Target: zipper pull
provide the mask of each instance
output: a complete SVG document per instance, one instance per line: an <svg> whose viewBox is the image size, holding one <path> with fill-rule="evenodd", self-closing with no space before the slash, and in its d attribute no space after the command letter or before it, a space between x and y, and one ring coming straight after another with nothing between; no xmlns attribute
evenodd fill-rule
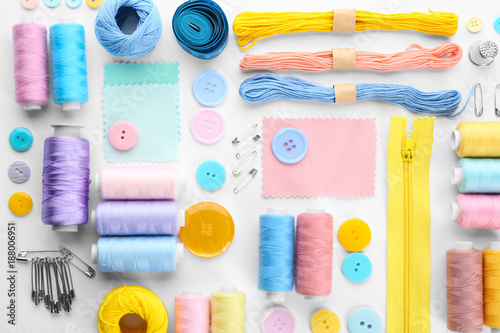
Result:
<svg viewBox="0 0 500 333"><path fill-rule="evenodd" d="M409 132L406 134L405 145L402 149L402 154L404 162L405 161L412 161L414 156L415 146L415 145L412 132Z"/></svg>

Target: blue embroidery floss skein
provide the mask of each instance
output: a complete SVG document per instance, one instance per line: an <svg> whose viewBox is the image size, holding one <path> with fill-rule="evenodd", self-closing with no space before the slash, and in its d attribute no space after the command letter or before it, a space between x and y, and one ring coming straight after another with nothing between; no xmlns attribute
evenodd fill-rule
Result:
<svg viewBox="0 0 500 333"><path fill-rule="evenodd" d="M46 139L44 146L43 174L42 179L42 222L47 225L52 225L53 231L74 232L78 231L78 226L88 223L88 208L90 180L89 176L90 172L89 166L90 162L90 145L87 140L79 137L80 126L59 125L54 127L54 136Z"/></svg>
<svg viewBox="0 0 500 333"><path fill-rule="evenodd" d="M91 220L95 225L97 232L102 236L138 236L142 235L157 236L174 236L178 234L180 221L183 220L184 211L179 211L177 202L173 201L105 201L98 204L96 210L91 213Z"/></svg>
<svg viewBox="0 0 500 333"><path fill-rule="evenodd" d="M457 185L458 189L461 193L500 193L500 159L484 158L479 159L467 158L463 158L453 170L452 179L452 183Z"/></svg>
<svg viewBox="0 0 500 333"><path fill-rule="evenodd" d="M172 27L176 38L180 46L188 53L200 59L208 60L216 57L223 51L227 44L229 33L228 21L223 11L218 4L210 0L192 0L186 2L179 6L174 14L172 22Z"/></svg>
<svg viewBox="0 0 500 333"><path fill-rule="evenodd" d="M153 237L143 236L137 237L101 237L98 241L98 243L93 245L91 255L93 262L97 264L99 272L171 272L176 270L177 264L181 262L183 257L183 244L176 244L176 238L172 236L157 236Z"/></svg>
<svg viewBox="0 0 500 333"><path fill-rule="evenodd" d="M95 34L100 44L112 55L125 58L136 58L144 56L148 54L154 50L162 34L162 25L161 16L157 7L152 0L106 0L100 7L95 22ZM136 29L132 33L128 34L122 31L126 23L130 19L134 19L139 20Z"/></svg>
<svg viewBox="0 0 500 333"><path fill-rule="evenodd" d="M268 209L268 214L262 215L260 217L259 250L259 274L258 285L259 289L266 292L266 299L274 301L283 301L285 297L283 293L293 291L294 273L294 248L295 220L293 216L287 215L285 211L280 209Z"/></svg>

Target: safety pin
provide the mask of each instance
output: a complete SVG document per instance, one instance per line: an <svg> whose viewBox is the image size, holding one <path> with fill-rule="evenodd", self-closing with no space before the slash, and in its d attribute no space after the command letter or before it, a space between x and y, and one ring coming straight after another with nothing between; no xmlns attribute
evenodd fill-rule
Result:
<svg viewBox="0 0 500 333"><path fill-rule="evenodd" d="M257 173L257 170L254 168L249 171L249 172L242 180L234 189L234 193L237 194L240 192L253 180Z"/></svg>
<svg viewBox="0 0 500 333"><path fill-rule="evenodd" d="M500 108L498 104L497 103L497 94L500 90L500 84L497 84L495 87L494 99L495 107L495 114L498 116L500 116Z"/></svg>
<svg viewBox="0 0 500 333"><path fill-rule="evenodd" d="M257 154L257 151L254 151L250 153L243 157L241 163L233 170L233 174L236 176L239 176L243 171L245 169L249 166Z"/></svg>
<svg viewBox="0 0 500 333"><path fill-rule="evenodd" d="M258 126L258 124L254 123L256 124L253 124L241 131L232 141L233 146L237 146L238 145L242 142L244 141L254 133Z"/></svg>
<svg viewBox="0 0 500 333"><path fill-rule="evenodd" d="M475 113L477 117L480 117L483 113L483 105L484 107L483 100L483 96L482 87L480 83L478 83L475 85L474 98L474 103ZM476 96L478 88L479 88L480 94L481 106L482 107L478 108L477 103L477 98Z"/></svg>
<svg viewBox="0 0 500 333"><path fill-rule="evenodd" d="M259 135L256 135L252 138L253 144L251 144L246 148L244 148L241 150L236 154L236 158L240 159L240 158L248 153L254 149L261 140L263 138Z"/></svg>

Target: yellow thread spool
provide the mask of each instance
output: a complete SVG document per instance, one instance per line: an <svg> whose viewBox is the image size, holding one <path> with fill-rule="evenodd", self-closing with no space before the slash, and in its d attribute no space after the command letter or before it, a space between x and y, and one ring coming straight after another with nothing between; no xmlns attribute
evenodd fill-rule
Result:
<svg viewBox="0 0 500 333"><path fill-rule="evenodd" d="M484 300L484 324L489 327L500 329L500 253L500 242L490 242L490 249L483 250L483 266Z"/></svg>
<svg viewBox="0 0 500 333"><path fill-rule="evenodd" d="M452 149L455 149L458 156L462 158L465 157L500 157L500 122L460 122L452 134Z"/></svg>
<svg viewBox="0 0 500 333"><path fill-rule="evenodd" d="M158 296L148 289L138 286L121 286L110 291L105 297L99 309L97 322L100 333L163 333L167 332L168 326L168 317L167 310Z"/></svg>
<svg viewBox="0 0 500 333"><path fill-rule="evenodd" d="M221 292L213 292L211 298L211 333L245 333L246 313L245 314L246 303L246 295L242 292L237 292L235 288L221 288Z"/></svg>

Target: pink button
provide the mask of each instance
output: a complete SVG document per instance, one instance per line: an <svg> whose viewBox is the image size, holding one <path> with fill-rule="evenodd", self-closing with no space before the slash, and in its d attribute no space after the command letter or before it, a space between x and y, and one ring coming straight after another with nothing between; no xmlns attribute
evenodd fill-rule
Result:
<svg viewBox="0 0 500 333"><path fill-rule="evenodd" d="M136 143L138 139L138 134L136 129L134 125L127 121L118 121L111 126L108 133L108 138L112 146L117 149L122 151L131 149Z"/></svg>
<svg viewBox="0 0 500 333"><path fill-rule="evenodd" d="M262 333L294 333L296 330L296 319L292 312L286 308L281 306L277 306L268 310L264 315L262 323Z"/></svg>
<svg viewBox="0 0 500 333"><path fill-rule="evenodd" d="M20 0L21 4L24 8L29 10L33 9L38 6L39 0Z"/></svg>
<svg viewBox="0 0 500 333"><path fill-rule="evenodd" d="M191 133L194 138L201 143L206 144L212 144L218 142L224 135L226 127L224 116L216 110L207 108L208 109L202 109L196 112L193 116L191 120Z"/></svg>

